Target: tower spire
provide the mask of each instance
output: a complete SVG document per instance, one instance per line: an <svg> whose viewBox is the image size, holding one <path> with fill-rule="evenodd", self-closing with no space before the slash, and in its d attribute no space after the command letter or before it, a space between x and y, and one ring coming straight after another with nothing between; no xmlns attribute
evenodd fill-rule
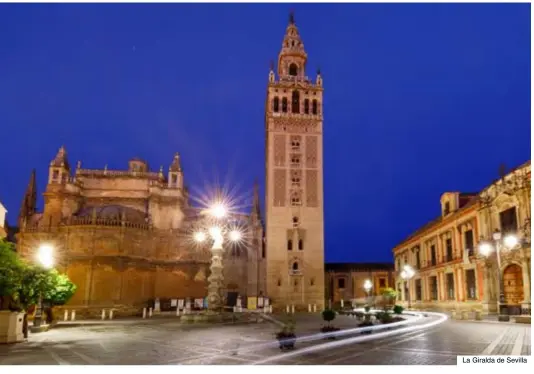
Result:
<svg viewBox="0 0 534 374"><path fill-rule="evenodd" d="M20 228L26 219L30 216L36 212L37 197L36 176L36 170L33 168L30 178L23 200L20 210L18 220L18 224Z"/></svg>
<svg viewBox="0 0 534 374"><path fill-rule="evenodd" d="M305 74L305 68L307 60L307 55L304 48L304 44L301 38L295 22L294 13L291 11L289 18L289 23L286 29L278 61L278 76L298 76L303 77Z"/></svg>

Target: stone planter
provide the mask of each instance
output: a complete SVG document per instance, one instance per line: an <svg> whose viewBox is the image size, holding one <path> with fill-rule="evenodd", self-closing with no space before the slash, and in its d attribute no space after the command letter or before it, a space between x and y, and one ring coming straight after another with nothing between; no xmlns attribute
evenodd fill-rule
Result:
<svg viewBox="0 0 534 374"><path fill-rule="evenodd" d="M9 311L0 311L0 344L21 342L24 341L23 327L24 313L13 312Z"/></svg>
<svg viewBox="0 0 534 374"><path fill-rule="evenodd" d="M475 311L475 320L483 320L483 318L482 311Z"/></svg>

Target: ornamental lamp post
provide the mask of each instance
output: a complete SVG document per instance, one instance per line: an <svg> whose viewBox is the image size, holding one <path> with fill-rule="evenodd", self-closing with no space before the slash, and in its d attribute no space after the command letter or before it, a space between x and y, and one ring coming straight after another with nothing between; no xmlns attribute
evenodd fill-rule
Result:
<svg viewBox="0 0 534 374"><path fill-rule="evenodd" d="M212 312L219 312L223 307L223 299L222 292L224 287L223 266L223 244L226 235L231 242L237 242L241 241L243 234L236 228L229 228L226 220L228 211L225 205L221 203L215 203L208 209L202 212L208 218L206 227L195 232L192 236L197 243L202 243L210 239L212 240L210 274L208 278L208 310Z"/></svg>
<svg viewBox="0 0 534 374"><path fill-rule="evenodd" d="M499 321L510 321L509 309L506 303L504 292L504 283L501 265L501 251L504 249L514 250L519 243L518 237L514 234L508 234L503 237L502 233L497 228L492 235L492 241L487 241L483 240L480 242L478 247L479 253L487 258L495 251L498 274L498 284L499 296L498 305Z"/></svg>
<svg viewBox="0 0 534 374"><path fill-rule="evenodd" d="M363 287L366 293L367 297L367 304L369 304L370 296L370 292L372 288L372 282L368 279L364 281Z"/></svg>
<svg viewBox="0 0 534 374"><path fill-rule="evenodd" d="M54 248L49 244L41 244L38 248L36 258L38 263L42 268L47 269L51 269L54 264L54 255L53 257ZM37 304L34 318L33 323L33 327L37 328L41 326L42 322L42 314L43 310L42 299L42 291L39 291L39 299Z"/></svg>
<svg viewBox="0 0 534 374"><path fill-rule="evenodd" d="M411 309L411 302L410 291L409 282L411 278L415 275L415 272L411 266L407 264L405 264L400 274L401 278L406 282L406 289L408 305L408 309Z"/></svg>

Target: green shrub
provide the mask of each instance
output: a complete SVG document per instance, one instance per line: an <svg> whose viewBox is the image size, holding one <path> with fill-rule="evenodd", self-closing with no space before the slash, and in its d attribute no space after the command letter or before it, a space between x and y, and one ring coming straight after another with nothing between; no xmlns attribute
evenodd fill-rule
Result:
<svg viewBox="0 0 534 374"><path fill-rule="evenodd" d="M393 322L393 318L391 314L386 312L382 313L381 313L380 317L377 317L382 324L392 323Z"/></svg>
<svg viewBox="0 0 534 374"><path fill-rule="evenodd" d="M368 313L369 313L369 312L371 308L369 305L366 305L364 308L365 312Z"/></svg>
<svg viewBox="0 0 534 374"><path fill-rule="evenodd" d="M400 305L395 305L393 309L393 312L398 315L402 314L404 310L404 309L405 308Z"/></svg>
<svg viewBox="0 0 534 374"><path fill-rule="evenodd" d="M334 310L330 309L325 309L322 313L322 317L324 321L328 323L328 324L336 318L336 313Z"/></svg>

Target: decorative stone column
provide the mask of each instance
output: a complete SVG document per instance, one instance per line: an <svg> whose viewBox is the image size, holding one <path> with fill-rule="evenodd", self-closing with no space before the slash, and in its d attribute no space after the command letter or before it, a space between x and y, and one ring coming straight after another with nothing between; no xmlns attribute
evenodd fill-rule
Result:
<svg viewBox="0 0 534 374"><path fill-rule="evenodd" d="M529 265L527 259L523 259L522 264L523 288L524 299L521 303L521 314L526 314L531 315L531 307L530 288L530 284Z"/></svg>
<svg viewBox="0 0 534 374"><path fill-rule="evenodd" d="M223 297L222 293L224 277L223 276L223 263L222 265L223 256L222 237L214 238L214 243L212 249L212 256L210 269L211 273L208 279L209 284L208 287L208 310L219 312L223 306Z"/></svg>

